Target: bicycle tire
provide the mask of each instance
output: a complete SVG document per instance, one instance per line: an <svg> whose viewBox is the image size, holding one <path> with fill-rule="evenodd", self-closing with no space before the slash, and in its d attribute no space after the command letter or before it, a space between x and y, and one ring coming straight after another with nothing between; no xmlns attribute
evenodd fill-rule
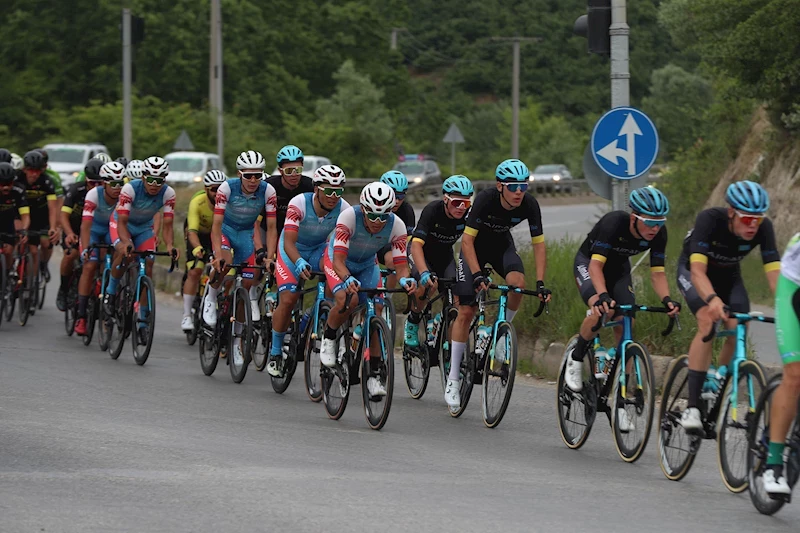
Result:
<svg viewBox="0 0 800 533"><path fill-rule="evenodd" d="M321 379L320 379L323 395L323 403L325 407L327 415L333 420L339 420L345 411L348 403L351 386L350 381L351 364L349 351L346 351L343 359L342 364L337 364L333 369L321 365ZM342 335L338 340L338 344L345 343L349 343L352 338L348 335ZM338 353L339 346L337 343L336 349Z"/></svg>
<svg viewBox="0 0 800 533"><path fill-rule="evenodd" d="M718 427L717 444L717 461L720 473L724 484L728 490L734 493L740 493L747 489L749 481L746 463L747 459L747 441L749 430L749 426L753 423L756 405L759 397L766 387L766 378L764 370L761 364L754 360L744 360L739 363L739 383L747 379L746 386L738 385L737 405L737 420L732 424L728 416L731 411L731 404L729 400L733 385L732 379L728 379L720 400L725 402L724 407L720 410ZM728 445L734 436L734 429L741 430L744 438L742 464L740 469L734 468L735 453L731 453ZM751 398L749 394L751 387L754 392Z"/></svg>
<svg viewBox="0 0 800 533"><path fill-rule="evenodd" d="M304 376L307 394L310 400L316 403L321 401L323 396L321 381L321 374L320 353L322 340L327 322L327 318L331 308L330 302L324 300L319 303L319 307L317 311L317 322L313 326L310 324L306 327L312 332L307 336L306 347L306 354L304 358Z"/></svg>
<svg viewBox="0 0 800 533"><path fill-rule="evenodd" d="M98 299L92 291L87 301L86 314L86 333L83 337L83 344L88 347L91 343L93 338L98 312Z"/></svg>
<svg viewBox="0 0 800 533"><path fill-rule="evenodd" d="M130 289L128 281L129 279L129 274L127 270L119 280L115 299L114 314L111 318L111 324L109 342L109 354L112 359L117 360L121 354L127 334L128 320L128 302Z"/></svg>
<svg viewBox="0 0 800 533"><path fill-rule="evenodd" d="M98 323L98 337L99 349L106 352L109 348L109 343L113 326L113 318L106 315L105 310L105 306L103 302L105 294L105 287L107 283L107 278L111 275L105 271L101 276L99 295L95 299L97 307Z"/></svg>
<svg viewBox="0 0 800 533"><path fill-rule="evenodd" d="M369 335L365 336L362 344L361 387L366 420L371 429L376 430L382 429L388 419L392 403L394 379L394 344L391 332L388 325L382 316L372 316L367 328ZM371 341L373 334L378 336L378 344L384 352L381 356L381 368L378 374L379 379L385 383L386 395L381 397L371 397L368 391L368 379L373 373L370 368L372 355L370 348Z"/></svg>
<svg viewBox="0 0 800 533"><path fill-rule="evenodd" d="M759 398L753 418L754 422L750 427L748 434L747 470L748 474L748 490L753 506L763 515L773 515L783 507L786 502L782 499L772 499L764 490L762 478L766 465L769 443L769 423L771 400L774 393L781 381L782 375L776 375L769 382ZM796 418L795 423L800 423ZM788 464L783 468L788 469Z"/></svg>
<svg viewBox="0 0 800 533"><path fill-rule="evenodd" d="M8 273L6 261L6 257L4 253L0 253L0 324L2 324L5 312L6 298L8 283Z"/></svg>
<svg viewBox="0 0 800 533"><path fill-rule="evenodd" d="M156 307L155 292L153 284L151 280L148 276L143 276L138 280L141 284L140 297L140 301L142 295L146 295L149 312L144 321L139 318L139 307L134 304L134 312L133 323L134 335L132 336L131 343L134 360L140 366L145 364L151 352L156 321ZM143 328L145 332L143 335L144 344L139 343L140 332ZM139 327L144 324L144 328Z"/></svg>
<svg viewBox="0 0 800 533"><path fill-rule="evenodd" d="M25 271L23 283L19 290L19 296L18 317L20 326L25 326L30 315L30 309L32 302L32 291L35 291L33 277L34 276ZM30 263L30 254L28 254L28 260L25 261L26 264L26 270L30 270L27 267Z"/></svg>
<svg viewBox="0 0 800 533"><path fill-rule="evenodd" d="M246 375L251 356L252 328L252 322L250 302L248 291L242 287L236 287L232 295L231 316L235 317L243 315L241 323L235 319L230 321L228 359L230 373L233 382L238 384L242 382ZM235 364L234 347L238 339L241 344L241 348L243 360L241 365ZM235 329L237 324L241 324L241 330L239 334L236 334Z"/></svg>
<svg viewBox="0 0 800 533"><path fill-rule="evenodd" d="M396 327L396 308L391 294L386 294L383 299L384 303L381 314L380 316L384 319L389 329L390 335L393 341L395 339Z"/></svg>
<svg viewBox="0 0 800 533"><path fill-rule="evenodd" d="M443 330L442 335L442 340L438 356L439 358L439 364L440 380L442 388L442 395L446 390L446 386L450 367L451 353L452 349L450 335L450 329L457 316L457 312L452 312L444 313L442 326Z"/></svg>
<svg viewBox="0 0 800 533"><path fill-rule="evenodd" d="M198 338L199 332L201 326L200 319L200 314L202 307L202 301L200 296L196 294L193 301L192 308L192 312L193 330L185 332L188 346L194 346Z"/></svg>
<svg viewBox="0 0 800 533"><path fill-rule="evenodd" d="M621 395L620 381L623 370L622 365L618 364L613 378L614 382L611 405L611 423L615 446L620 457L626 462L631 463L637 461L641 456L646 448L652 428L655 400L654 372L651 358L645 347L638 343L632 342L627 344L625 351L626 364L637 366L641 377L641 382L636 381L635 373L631 367L630 380L626 379L625 396L634 396L623 399ZM623 432L620 427L619 419L620 415L619 408L623 408L628 416L629 421L633 421L634 431Z"/></svg>
<svg viewBox="0 0 800 533"><path fill-rule="evenodd" d="M7 264L6 273L6 280L3 295L3 311L6 322L11 322L14 316L15 307L17 298L17 287L16 266L13 261L10 270ZM4 254L2 259L5 259Z"/></svg>
<svg viewBox="0 0 800 533"><path fill-rule="evenodd" d="M272 323L272 318L262 314L262 317L258 324L258 331L254 326L253 353L253 363L256 370L260 372L264 370L268 362L271 345Z"/></svg>
<svg viewBox="0 0 800 533"><path fill-rule="evenodd" d="M421 399L427 389L430 373L430 366L429 361L431 349L427 344L427 335L423 335L420 331L418 337L418 346L413 348L408 346L403 341L403 349L402 356L405 381L410 395L413 399ZM428 318L427 314L423 314L420 325L427 323ZM422 340L419 339L422 335Z"/></svg>
<svg viewBox="0 0 800 533"><path fill-rule="evenodd" d="M516 332L511 322L501 322L497 327L496 343L492 347L495 358L487 356L485 361L482 384L482 410L484 424L489 428L495 428L500 424L508 408L514 385L518 356L518 349ZM492 407L491 399L498 396L492 393L490 386L494 383L499 385L502 392L502 399L496 409ZM497 350L501 345L506 351L505 358L497 356Z"/></svg>
<svg viewBox="0 0 800 533"><path fill-rule="evenodd" d="M696 457L697 452L702 441L701 437L687 434L680 423L680 419L686 407L688 395L688 354L683 354L673 360L668 368L659 411L659 433L658 444L661 468L666 478L675 481L679 481L687 475ZM679 448L685 457L671 459L671 452ZM676 442L680 448L675 447Z"/></svg>
<svg viewBox="0 0 800 533"><path fill-rule="evenodd" d="M281 394L286 391L291 382L297 367L297 359L296 355L300 344L299 334L294 333L299 325L299 319L291 324L289 332L287 332L287 336L289 336L287 356L283 363L284 367L282 376L270 376L271 385L276 393ZM284 348L282 346L282 353Z"/></svg>
<svg viewBox="0 0 800 533"><path fill-rule="evenodd" d="M465 351L462 358L460 370L460 403L459 407L455 409L448 407L449 414L454 418L460 417L465 411L469 403L474 386L479 364L480 358L474 349L475 345L475 336L478 328L472 327L468 335Z"/></svg>
<svg viewBox="0 0 800 533"><path fill-rule="evenodd" d="M594 355L590 349L583 360L583 389L579 392L575 392L568 388L565 381L566 362L574 349L578 336L574 335L567 344L561 362L560 369L556 384L556 408L560 435L565 445L571 449L580 449L589 438L597 412L597 382L594 376Z"/></svg>
<svg viewBox="0 0 800 533"><path fill-rule="evenodd" d="M40 269L40 275L37 281L37 301L36 309L42 310L46 295L47 282L44 275Z"/></svg>
<svg viewBox="0 0 800 533"><path fill-rule="evenodd" d="M71 337L74 333L74 329L77 316L77 302L72 298L73 294L72 287L72 281L70 281L70 285L67 290L66 301L66 307L64 313L64 321L66 334Z"/></svg>

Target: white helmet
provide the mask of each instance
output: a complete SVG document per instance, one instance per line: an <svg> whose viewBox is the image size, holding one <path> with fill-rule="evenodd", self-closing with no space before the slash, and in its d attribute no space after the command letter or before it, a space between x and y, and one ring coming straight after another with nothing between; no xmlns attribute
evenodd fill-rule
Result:
<svg viewBox="0 0 800 533"><path fill-rule="evenodd" d="M92 158L102 160L104 164L112 161L111 157L108 154L104 153L98 153Z"/></svg>
<svg viewBox="0 0 800 533"><path fill-rule="evenodd" d="M22 157L15 153L11 153L11 163L12 167L16 170L19 170L23 168L24 164Z"/></svg>
<svg viewBox="0 0 800 533"><path fill-rule="evenodd" d="M118 162L114 162L104 163L100 170L99 174L103 181L114 181L123 180L125 176L125 166Z"/></svg>
<svg viewBox="0 0 800 533"><path fill-rule="evenodd" d="M134 159L129 162L126 168L126 173L129 178L134 179L141 179L143 172L143 162L140 160L136 160Z"/></svg>
<svg viewBox="0 0 800 533"><path fill-rule="evenodd" d="M237 158L236 165L238 170L246 170L257 169L264 170L265 166L265 161L261 153L253 150L249 150L241 153Z"/></svg>
<svg viewBox="0 0 800 533"><path fill-rule="evenodd" d="M335 165L324 165L315 170L313 177L313 181L315 185L321 186L325 184L328 184L332 186L340 186L344 185L346 178L344 171L339 167Z"/></svg>
<svg viewBox="0 0 800 533"><path fill-rule="evenodd" d="M162 177L166 177L169 173L169 164L162 158L158 156L152 156L143 161L143 176Z"/></svg>
<svg viewBox="0 0 800 533"><path fill-rule="evenodd" d="M360 195L360 204L365 212L385 214L391 213L396 201L394 192L390 186L380 182L373 182L365 186Z"/></svg>
<svg viewBox="0 0 800 533"><path fill-rule="evenodd" d="M225 175L222 171L218 170L209 170L205 175L203 180L204 186L208 186L219 185L225 182L227 179Z"/></svg>

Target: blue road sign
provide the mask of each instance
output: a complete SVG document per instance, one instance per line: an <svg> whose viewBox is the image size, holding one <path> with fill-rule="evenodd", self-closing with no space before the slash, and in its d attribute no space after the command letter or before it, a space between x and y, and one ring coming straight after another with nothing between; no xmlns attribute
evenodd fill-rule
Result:
<svg viewBox="0 0 800 533"><path fill-rule="evenodd" d="M649 117L637 109L629 107L620 107L611 110L601 117L595 125L591 139L591 152L599 167L613 178L628 180L636 178L646 173L656 160L659 145L657 131Z"/></svg>

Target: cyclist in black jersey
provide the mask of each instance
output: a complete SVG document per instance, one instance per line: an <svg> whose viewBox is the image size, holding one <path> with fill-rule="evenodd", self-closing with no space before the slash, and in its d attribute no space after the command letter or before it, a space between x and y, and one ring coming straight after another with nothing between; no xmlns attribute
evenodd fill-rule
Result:
<svg viewBox="0 0 800 533"><path fill-rule="evenodd" d="M702 211L696 218L695 226L686 237L678 268L678 286L697 319L698 329L689 349L688 396L687 407L680 422L688 434L702 432L701 414L697 406L712 354L712 344L701 341L716 322L726 318L724 307L728 306L733 312L748 313L750 309L749 299L741 277L739 262L758 245L771 291L775 292L780 270L780 255L777 249L773 226L765 214L769 207L768 192L760 185L749 180L730 184L725 195L729 208L713 208ZM720 365L730 363L735 347L736 337L727 337L719 356ZM726 328L736 327L736 320L726 320Z"/></svg>
<svg viewBox="0 0 800 533"><path fill-rule="evenodd" d="M421 296L427 288L432 295L438 289L437 278L454 278L456 271L453 246L463 233L466 225L466 215L471 205L473 186L469 179L462 175L454 175L445 180L442 187L443 199L431 202L424 208L412 233L411 245L408 249L408 257L412 276L418 281L417 298ZM413 299L410 313L405 324L404 343L411 348L419 346L418 334L421 317L421 308L417 300Z"/></svg>
<svg viewBox="0 0 800 533"><path fill-rule="evenodd" d="M523 220L527 220L531 236L535 261L539 299L550 301L550 291L545 288L546 251L539 204L532 195L526 194L530 172L524 163L516 159L509 159L498 165L495 175L497 180L496 188L485 190L476 195L474 203L468 216L462 240L461 252L457 267L457 282L452 290L459 298L459 313L452 330L451 370L446 389L445 400L452 409L460 406L459 381L459 371L462 357L465 350L469 327L475 312L475 293L487 288L488 280L483 271L484 265L488 263L505 279L506 283L522 288L526 285L522 260L517 252L510 230ZM511 292L508 297L507 321L512 321L520 306L522 294Z"/></svg>
<svg viewBox="0 0 800 533"><path fill-rule="evenodd" d="M593 336L592 329L601 313L611 316L610 307L618 304L635 304L629 258L649 249L650 253L651 281L654 290L665 306L671 309L670 315L675 316L680 310L680 305L671 299L665 269L665 253L668 237L665 225L669 207L668 199L657 188L645 187L630 192L629 203L632 213L620 210L611 212L603 216L590 232L577 253L574 264L574 275L581 297L593 312L582 323L575 348L567 361L565 375L566 385L576 392L582 389L582 361ZM622 431L629 431L633 429L625 410L620 409L620 427ZM618 344L622 335L622 326L614 329Z"/></svg>
<svg viewBox="0 0 800 533"><path fill-rule="evenodd" d="M282 232L289 203L295 196L308 192L314 192L314 186L312 178L302 175L304 156L300 149L292 145L286 145L278 152L276 158L280 174L267 177L266 181L275 188L277 199L277 216L276 220L278 236ZM265 210L261 212L261 229L267 231Z"/></svg>
<svg viewBox="0 0 800 533"><path fill-rule="evenodd" d="M0 162L0 234L0 242L3 252L6 256L6 265L11 265L15 241L13 237L15 233L15 221L20 220L21 239L23 246L28 239L24 232L28 229L30 222L30 211L24 190L14 183L17 173L10 163Z"/></svg>
<svg viewBox="0 0 800 533"><path fill-rule="evenodd" d="M59 237L58 224L57 196L55 185L45 172L46 165L44 157L39 151L33 150L26 153L23 159L24 165L22 171L17 174L17 184L25 189L30 211L30 231L47 231L47 235L29 242L29 249L34 259L32 265L39 265L45 271L46 280L49 276L46 266L52 253L52 245L58 242ZM38 253L41 244L42 254Z"/></svg>
<svg viewBox="0 0 800 533"><path fill-rule="evenodd" d="M410 239L415 226L415 213L413 207L408 203L404 201L408 190L408 182L406 177L401 171L391 170L383 174L379 181L386 184L394 190L396 202L393 213L402 220L406 227L407 233ZM391 246L388 244L380 249L376 255L379 264L387 266L392 264L392 255ZM393 289L396 285L396 274L388 274L386 281L386 288Z"/></svg>

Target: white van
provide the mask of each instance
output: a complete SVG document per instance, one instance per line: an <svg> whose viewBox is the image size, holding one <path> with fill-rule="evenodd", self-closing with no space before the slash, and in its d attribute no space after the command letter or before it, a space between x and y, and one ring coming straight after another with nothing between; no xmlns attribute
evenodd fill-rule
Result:
<svg viewBox="0 0 800 533"><path fill-rule="evenodd" d="M169 164L169 174L167 179L170 184L188 184L202 183L204 175L210 170L221 170L227 174L221 159L217 154L201 152L180 151L167 154L164 158Z"/></svg>
<svg viewBox="0 0 800 533"><path fill-rule="evenodd" d="M84 170L86 163L97 154L102 153L108 154L107 146L97 143L82 144L78 143L51 143L42 147L47 151L49 167L60 175L64 186L72 184L80 173Z"/></svg>

